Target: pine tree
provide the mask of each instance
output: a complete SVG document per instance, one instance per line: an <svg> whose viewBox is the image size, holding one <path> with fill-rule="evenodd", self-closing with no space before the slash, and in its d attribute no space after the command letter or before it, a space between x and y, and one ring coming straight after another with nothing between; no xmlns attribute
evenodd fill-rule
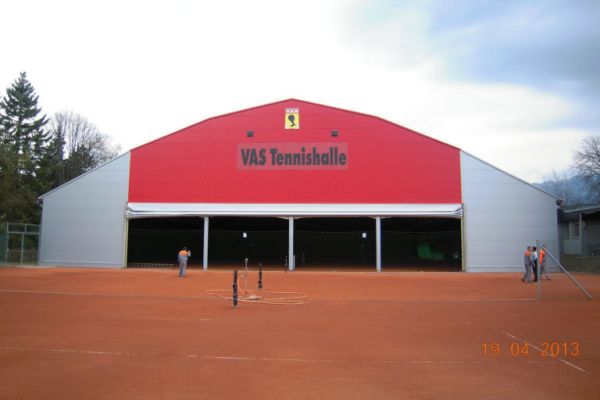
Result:
<svg viewBox="0 0 600 400"><path fill-rule="evenodd" d="M32 84L27 80L26 73L22 72L17 80L6 90L6 94L0 101L0 144L3 155L0 180L0 186L4 189L6 198L0 204L0 217L15 222L39 223L40 210L36 203L37 196L43 193L48 184L44 179L39 179L41 168L48 151L49 136L44 128L47 123L46 115L41 115L41 110L38 106L38 97Z"/></svg>

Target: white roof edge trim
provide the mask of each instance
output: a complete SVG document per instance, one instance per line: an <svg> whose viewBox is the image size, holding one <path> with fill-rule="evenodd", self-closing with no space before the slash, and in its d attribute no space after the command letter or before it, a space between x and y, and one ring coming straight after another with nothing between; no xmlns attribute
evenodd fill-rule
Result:
<svg viewBox="0 0 600 400"><path fill-rule="evenodd" d="M465 154L495 169L500 172L517 180L543 193L558 200L562 200L561 198L542 189L504 170L472 154L461 149L460 151ZM461 181L462 183L462 178Z"/></svg>
<svg viewBox="0 0 600 400"><path fill-rule="evenodd" d="M401 216L461 218L463 214L462 204L261 204L251 203L247 204L241 203L127 203L126 214L127 219L176 216L271 216L275 217L328 216Z"/></svg>
<svg viewBox="0 0 600 400"><path fill-rule="evenodd" d="M43 200L43 198L54 192L59 190L64 187L97 170L129 154L130 150L124 153L90 170L51 190L39 196L37 200Z"/></svg>

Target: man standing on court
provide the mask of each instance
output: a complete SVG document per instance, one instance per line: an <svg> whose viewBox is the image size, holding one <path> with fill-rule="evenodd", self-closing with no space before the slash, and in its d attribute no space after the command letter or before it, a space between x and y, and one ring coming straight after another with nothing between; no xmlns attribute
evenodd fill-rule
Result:
<svg viewBox="0 0 600 400"><path fill-rule="evenodd" d="M531 281L532 267L531 248L532 247L528 246L524 254L524 259L525 273L523 277L522 278L522 282L525 282L530 283Z"/></svg>
<svg viewBox="0 0 600 400"><path fill-rule="evenodd" d="M545 276L547 280L551 280L551 278L546 269L546 258L545 244L543 244L539 252L538 257L538 263L540 270L540 279Z"/></svg>
<svg viewBox="0 0 600 400"><path fill-rule="evenodd" d="M534 245L532 248L531 246L531 259L533 274L534 278L533 282L537 282L539 276L538 267L538 256L537 249Z"/></svg>
<svg viewBox="0 0 600 400"><path fill-rule="evenodd" d="M179 267L179 276L180 278L185 277L188 258L191 257L191 251L189 251L185 246L179 251L178 255Z"/></svg>

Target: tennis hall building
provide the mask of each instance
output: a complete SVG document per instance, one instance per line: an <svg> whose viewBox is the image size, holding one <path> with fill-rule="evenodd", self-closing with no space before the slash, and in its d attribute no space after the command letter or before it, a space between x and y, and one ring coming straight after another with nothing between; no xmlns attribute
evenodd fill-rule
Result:
<svg viewBox="0 0 600 400"><path fill-rule="evenodd" d="M557 198L453 146L377 117L294 99L290 99L211 118L134 149L40 197L43 209L39 261L42 265L108 267L116 268L175 264L178 250L184 245L192 250L191 265L206 269L242 265L244 261L290 270L345 268L381 270L441 270L475 272L522 270L522 254L526 245L544 242L552 253L558 254Z"/></svg>

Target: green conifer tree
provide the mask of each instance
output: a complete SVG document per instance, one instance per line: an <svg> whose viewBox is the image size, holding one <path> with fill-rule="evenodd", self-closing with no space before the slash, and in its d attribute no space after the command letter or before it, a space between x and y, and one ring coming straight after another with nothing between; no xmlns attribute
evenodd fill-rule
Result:
<svg viewBox="0 0 600 400"><path fill-rule="evenodd" d="M0 144L3 155L0 179L0 187L7 191L5 200L0 203L0 218L14 222L39 223L40 210L37 204L37 198L48 186L48 182L39 178L44 160L48 155L49 136L45 129L47 119L38 106L38 97L32 84L27 80L26 73L22 72L17 80L6 90L6 94L0 101Z"/></svg>

